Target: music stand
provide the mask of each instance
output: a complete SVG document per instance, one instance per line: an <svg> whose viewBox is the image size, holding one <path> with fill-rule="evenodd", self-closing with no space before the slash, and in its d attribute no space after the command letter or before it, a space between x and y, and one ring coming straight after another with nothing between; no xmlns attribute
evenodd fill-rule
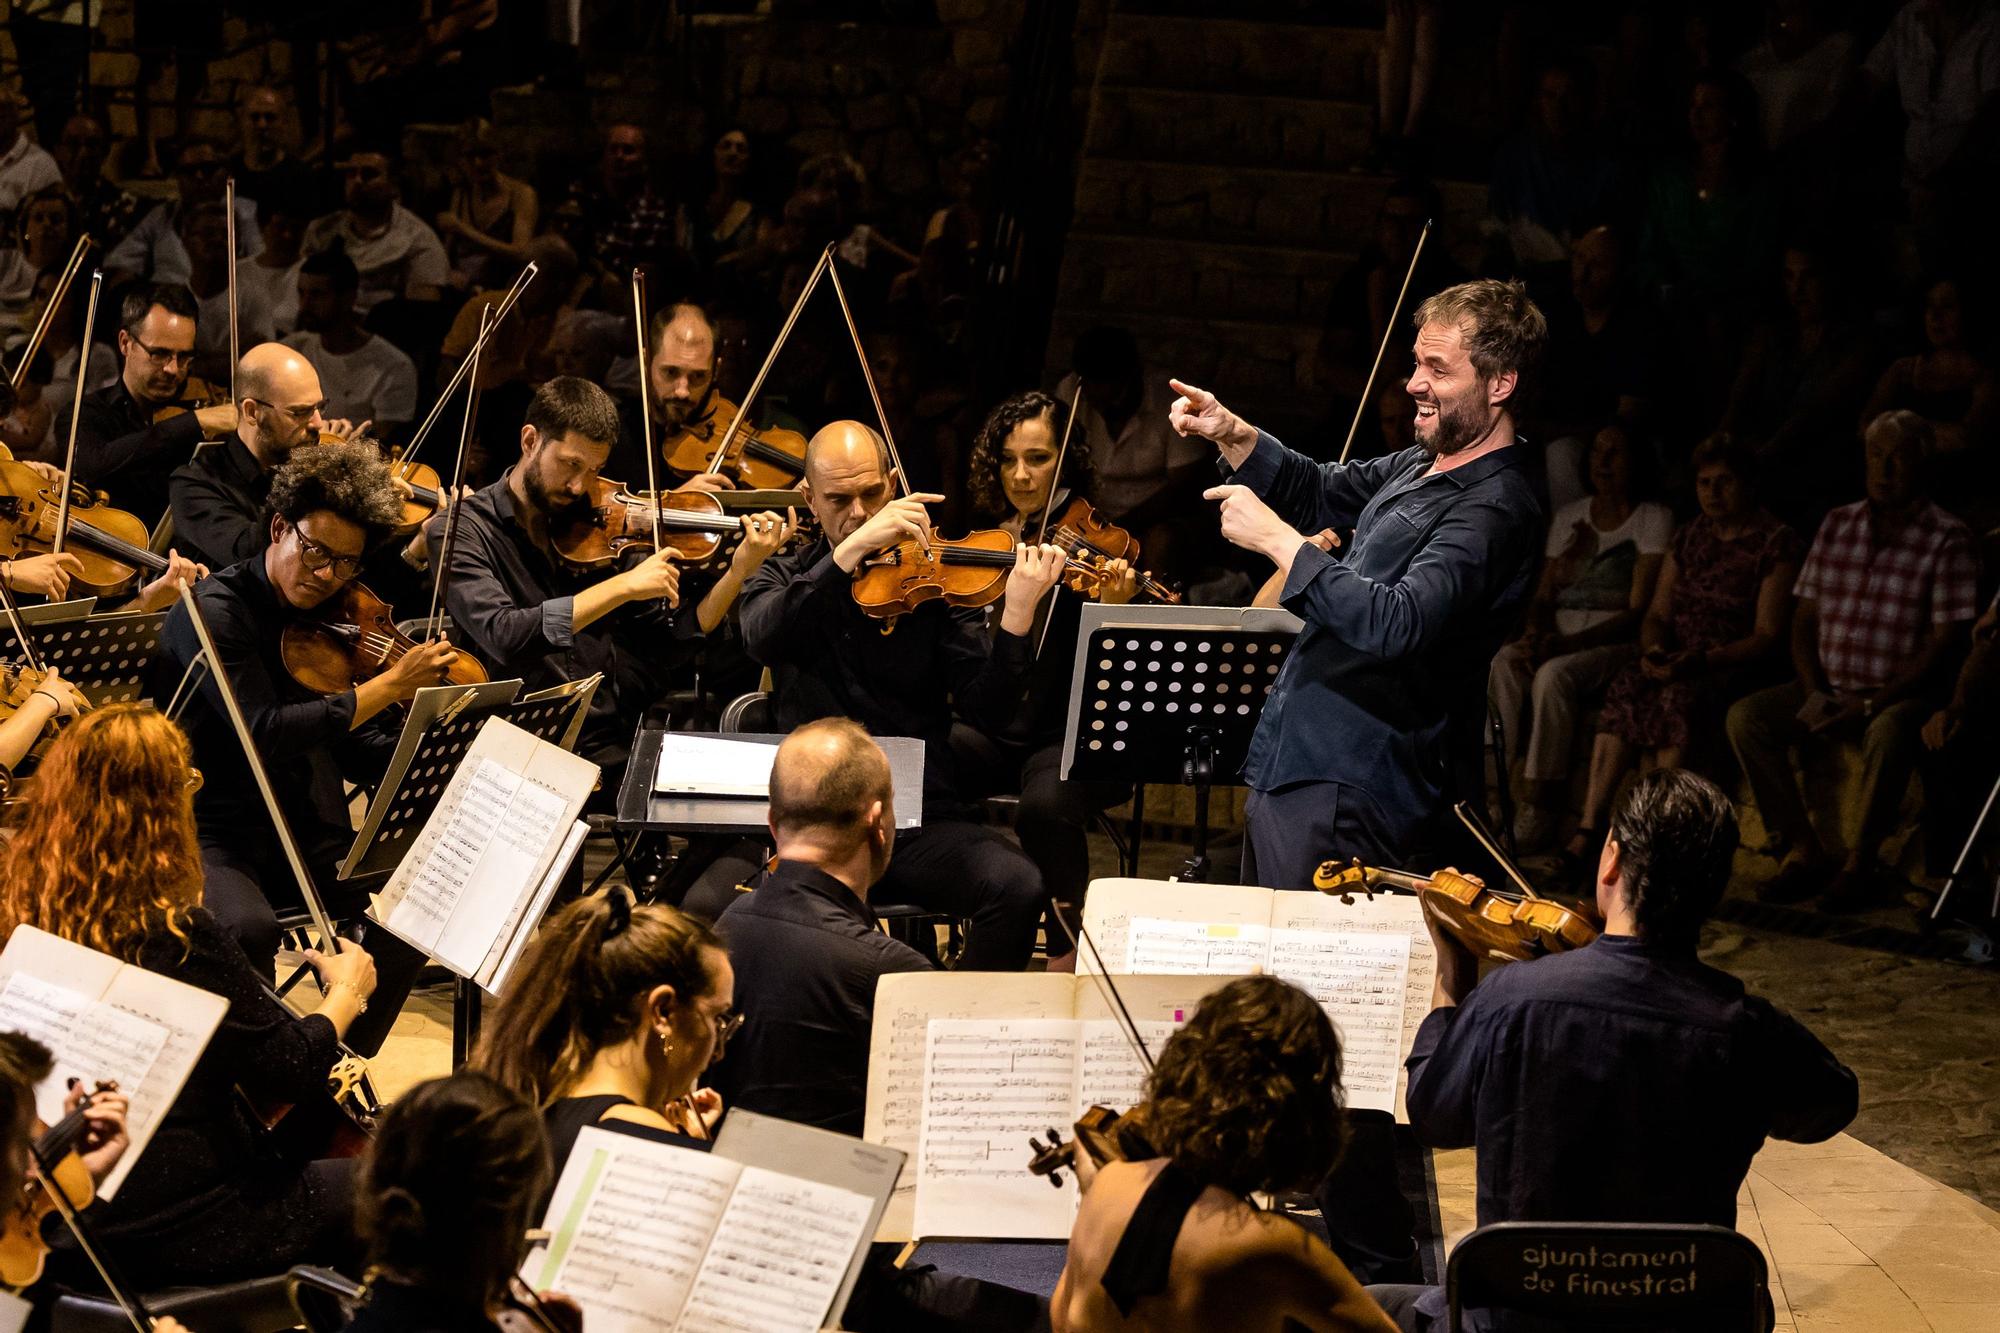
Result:
<svg viewBox="0 0 2000 1333"><path fill-rule="evenodd" d="M87 598L68 602L22 607L21 617L44 664L57 669L94 704L135 701L142 695L166 612L123 611L91 614L97 599ZM26 657L11 625L0 619L0 657L18 661Z"/></svg>
<svg viewBox="0 0 2000 1333"><path fill-rule="evenodd" d="M367 809L363 825L339 870L340 879L391 871L399 864L426 823L485 721L496 715L565 750L572 750L600 676L595 676L516 699L520 680L423 689L414 698L393 758ZM478 1029L481 1000L478 984L463 977L456 979L453 1012L453 1067L468 1059Z"/></svg>
<svg viewBox="0 0 2000 1333"><path fill-rule="evenodd" d="M1195 845L1178 878L1199 882L1208 876L1209 795L1213 785L1235 785L1266 698L1302 622L1284 610L1260 608L1108 605L1086 603L1082 609L1060 777L1135 784L1131 858L1135 864L1144 785L1175 780L1194 789Z"/></svg>
<svg viewBox="0 0 2000 1333"><path fill-rule="evenodd" d="M663 793L653 788L666 728L643 725L638 731L617 795L616 814L619 827L642 832L763 835L767 828L769 805L765 798L703 794L699 792ZM902 830L922 825L924 746L918 737L875 737L889 761L896 800L896 826ZM766 745L774 749L787 737L781 733L670 733Z"/></svg>

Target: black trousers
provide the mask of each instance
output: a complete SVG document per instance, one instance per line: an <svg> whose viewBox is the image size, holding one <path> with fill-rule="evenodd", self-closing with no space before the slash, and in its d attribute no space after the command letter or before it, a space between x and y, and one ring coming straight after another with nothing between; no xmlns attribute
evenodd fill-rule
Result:
<svg viewBox="0 0 2000 1333"><path fill-rule="evenodd" d="M1090 876L1087 832L1094 815L1132 797L1129 784L1061 780L1060 776L1061 742L1034 747L997 740L960 723L953 728L951 742L962 783L971 783L981 796L1015 790L1019 797L1014 828L1022 849L1040 870L1049 896L1056 901L1081 906Z"/></svg>
<svg viewBox="0 0 2000 1333"><path fill-rule="evenodd" d="M899 833L887 871L868 896L877 905L915 905L970 920L959 970L1023 971L1032 955L1035 935L1047 898L1042 874L1031 859L999 830L960 819L945 818Z"/></svg>
<svg viewBox="0 0 2000 1333"><path fill-rule="evenodd" d="M1358 798L1351 788L1336 782L1300 782L1271 791L1251 790L1246 803L1242 869L1242 883L1282 889L1309 889L1315 869L1325 860L1358 857L1371 866L1401 867L1412 849L1396 847L1396 831L1386 827L1372 803Z"/></svg>
<svg viewBox="0 0 2000 1333"><path fill-rule="evenodd" d="M260 975L271 978L283 935L273 901L294 905L298 900L295 878L276 840L227 844L204 842L201 847L204 874L204 905L236 937ZM378 981L367 1008L346 1033L345 1043L364 1058L377 1053L397 1018L426 956L382 927L360 918L368 903L368 893L356 884L337 881L334 856L302 851L328 911L336 917L361 921L350 933L374 957Z"/></svg>

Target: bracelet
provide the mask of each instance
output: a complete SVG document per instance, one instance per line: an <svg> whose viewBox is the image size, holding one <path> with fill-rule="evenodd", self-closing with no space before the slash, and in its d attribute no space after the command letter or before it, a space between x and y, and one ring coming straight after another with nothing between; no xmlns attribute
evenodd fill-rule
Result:
<svg viewBox="0 0 2000 1333"><path fill-rule="evenodd" d="M31 697L40 696L49 698L56 706L58 713L62 710L63 702L59 697L44 689L38 688L31 692Z"/></svg>
<svg viewBox="0 0 2000 1333"><path fill-rule="evenodd" d="M358 1012L364 1013L368 1010L369 1004L368 996L362 992L358 985L350 981L343 979L329 984L328 992L343 988L350 990L355 995L358 1007Z"/></svg>

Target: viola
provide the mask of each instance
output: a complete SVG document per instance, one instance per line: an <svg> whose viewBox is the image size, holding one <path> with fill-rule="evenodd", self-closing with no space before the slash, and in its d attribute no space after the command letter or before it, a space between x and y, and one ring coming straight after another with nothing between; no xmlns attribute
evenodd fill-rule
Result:
<svg viewBox="0 0 2000 1333"><path fill-rule="evenodd" d="M713 494L705 491L668 491L656 502L645 492L632 492L622 483L598 477L573 521L550 535L558 555L570 565L584 570L610 564L630 552L654 549L653 515L658 514L662 546L686 561L703 561L716 554L724 537L742 532L742 519L725 514L723 503Z"/></svg>
<svg viewBox="0 0 2000 1333"><path fill-rule="evenodd" d="M353 581L311 613L287 624L280 635L281 660L292 677L306 688L323 695L338 695L390 668L419 643L397 628L390 605L360 583ZM443 683L465 685L484 683L489 677L478 661L461 649L453 661Z"/></svg>
<svg viewBox="0 0 2000 1333"><path fill-rule="evenodd" d="M19 1198L4 1201L4 1212L0 1214L0 1282L17 1291L41 1281L49 1249L42 1236L42 1221L59 1209L40 1179L29 1178ZM100 1083L93 1095L51 1127L35 1120L36 1147L40 1157L54 1166L45 1176L49 1186L60 1191L76 1212L88 1207L95 1198L95 1183L76 1149L88 1126L86 1111L98 1093L114 1090L115 1085Z"/></svg>
<svg viewBox="0 0 2000 1333"><path fill-rule="evenodd" d="M1007 576L1015 564L1016 538L1004 529L982 529L958 538L931 537L928 553L915 539L903 541L863 558L854 569L852 590L858 607L868 616L889 619L908 614L926 602L942 598L948 606L977 608L989 605L1004 595ZM1067 576L1102 581L1103 573L1071 557L1066 562Z"/></svg>
<svg viewBox="0 0 2000 1333"><path fill-rule="evenodd" d="M1031 1137L1029 1143L1034 1154L1027 1167L1031 1174L1047 1178L1055 1188L1063 1186L1062 1170L1075 1171L1077 1147L1082 1146L1099 1165L1114 1161L1146 1161L1158 1156L1157 1150L1144 1138L1144 1104L1122 1114L1100 1105L1090 1107L1073 1125L1073 1138L1066 1142L1053 1126L1048 1130L1049 1144Z"/></svg>
<svg viewBox="0 0 2000 1333"><path fill-rule="evenodd" d="M1103 519L1089 502L1080 496L1071 501L1048 532L1046 540L1062 549L1067 555L1099 572L1095 581L1080 572L1069 575L1065 581L1077 594L1096 597L1107 577L1103 570L1111 561L1123 560L1136 569L1141 553L1140 542L1123 529ZM1167 604L1180 604L1181 596L1143 571L1138 574L1138 591L1141 598Z"/></svg>
<svg viewBox="0 0 2000 1333"><path fill-rule="evenodd" d="M1425 876L1361 864L1358 859L1347 862L1325 861L1314 874L1313 887L1330 895L1387 885L1416 893L1426 917L1479 956L1500 961L1522 961L1583 947L1597 938L1600 927L1582 910L1531 894L1517 895L1489 888L1478 878L1447 869Z"/></svg>
<svg viewBox="0 0 2000 1333"><path fill-rule="evenodd" d="M738 405L717 393L710 398L709 410L675 437L661 444L667 467L686 476L711 470L729 477L739 488L786 489L795 485L805 474L806 436L796 431L777 428L759 429L746 425L730 437L729 428L739 417ZM718 463L714 457L728 435L728 451Z"/></svg>
<svg viewBox="0 0 2000 1333"><path fill-rule="evenodd" d="M64 549L78 558L83 569L71 579L72 591L108 595L121 589L141 571L157 576L168 570L167 558L148 549L149 531L145 523L131 513L111 507L102 494L77 486L71 488L71 502ZM55 484L25 464L0 460L0 559L53 552L61 497Z"/></svg>

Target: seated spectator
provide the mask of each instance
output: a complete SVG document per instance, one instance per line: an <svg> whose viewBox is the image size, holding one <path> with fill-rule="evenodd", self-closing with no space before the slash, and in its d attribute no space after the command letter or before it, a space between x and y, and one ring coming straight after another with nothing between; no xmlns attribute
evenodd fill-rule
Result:
<svg viewBox="0 0 2000 1333"><path fill-rule="evenodd" d="M398 202L399 190L393 175L393 159L387 152L371 148L352 153L339 165L344 177L345 207L315 220L306 230L301 246L306 255L318 254L340 240L361 277L357 306L365 314L384 301L400 298L420 302L437 300L449 279L449 262L439 237L428 225Z"/></svg>
<svg viewBox="0 0 2000 1333"><path fill-rule="evenodd" d="M2000 747L2000 628L2000 597L1996 597L1973 627L1973 646L1958 675L1948 702L1927 720L1921 733L1925 751L1921 765L1925 797L1923 815L1927 874L1942 879L1950 874L2000 770L1993 758ZM1991 900L1970 892L1955 904L1960 919L1986 921ZM1978 881L1967 879L1959 891L1971 888Z"/></svg>
<svg viewBox="0 0 2000 1333"><path fill-rule="evenodd" d="M366 1255L367 1297L346 1327L349 1333L495 1333L517 1325L496 1320L527 1253L526 1231L538 1222L553 1176L548 1140L535 1110L515 1093L478 1072L464 1071L415 1086L386 1112L362 1161L357 1196L357 1227ZM540 1293L552 1316L573 1329L581 1326L581 1313L573 1303L552 1293Z"/></svg>
<svg viewBox="0 0 2000 1333"><path fill-rule="evenodd" d="M894 797L888 760L859 724L845 719L826 719L800 726L780 746L772 768L769 821L776 864L750 894L737 894L716 925L739 964L738 982L745 1032L716 1067L715 1088L736 1107L858 1136L863 1128L875 988L882 975L932 970L921 954L884 934L868 900L889 861L896 838Z"/></svg>
<svg viewBox="0 0 2000 1333"><path fill-rule="evenodd" d="M1935 263L1956 252L1976 217L1971 202L1989 170L1993 149L1992 100L2000 88L2000 12L1988 4L1957 0L1909 0L1894 17L1861 66L1870 90L1883 100L1893 97L1905 121L1902 148L1902 178L1925 261Z"/></svg>
<svg viewBox="0 0 2000 1333"><path fill-rule="evenodd" d="M1853 1120L1859 1103L1856 1076L1799 1022L1696 957L1701 927L1728 885L1739 830L1730 802L1714 784L1685 770L1659 770L1639 780L1619 809L1598 855L1592 886L1605 931L1586 948L1501 967L1480 979L1478 961L1457 938L1431 925L1438 958L1432 1006L1407 1060L1410 1128L1424 1145L1476 1149L1478 1222L1593 1220L1735 1226L1738 1196L1754 1156L1769 1138L1805 1143L1824 1142ZM1442 1287L1369 1287L1402 1330L1444 1333Z"/></svg>
<svg viewBox="0 0 2000 1333"><path fill-rule="evenodd" d="M1824 0L1770 0L1765 7L1764 37L1736 62L1735 70L1747 80L1757 98L1763 146L1778 155L1831 120L1851 86L1857 61L1854 36L1828 24Z"/></svg>
<svg viewBox="0 0 2000 1333"><path fill-rule="evenodd" d="M279 335L292 332L297 326L299 302L297 281L302 257L302 239L309 218L295 202L280 200L275 202L259 201L257 212L263 247L255 258L238 265L238 288L247 295L253 288L257 289Z"/></svg>
<svg viewBox="0 0 2000 1333"><path fill-rule="evenodd" d="M108 282L140 278L153 283L187 284L191 268L182 235L186 218L199 204L223 202L229 166L219 145L208 138L192 138L181 148L174 167L178 191L175 199L157 205L103 259ZM235 201L238 259L257 255L262 246L254 200L239 190Z"/></svg>
<svg viewBox="0 0 2000 1333"><path fill-rule="evenodd" d="M71 193L79 202L82 229L90 234L98 246L108 248L122 240L140 218L140 204L136 196L104 175L109 147L108 133L101 120L87 114L76 114L67 119L53 153Z"/></svg>
<svg viewBox="0 0 2000 1333"><path fill-rule="evenodd" d="M65 415L74 401L87 284L72 282L58 314L51 320L39 353L23 374L15 406L0 429L0 439L21 459L55 460L54 424L59 411ZM21 313L25 328L7 339L6 350L10 364L23 353L31 330L54 295L61 272L61 262L37 273L29 306ZM91 347L85 388L87 392L105 388L119 378L119 357L104 340L96 340Z"/></svg>
<svg viewBox="0 0 2000 1333"><path fill-rule="evenodd" d="M189 262L188 287L198 302L196 355L190 373L227 391L231 383L231 317L226 208L220 201L201 204L188 211L181 224L181 240ZM236 307L238 350L273 339L276 327L262 288L255 289L239 284Z"/></svg>
<svg viewBox="0 0 2000 1333"><path fill-rule="evenodd" d="M1851 306L1849 277L1826 239L1802 236L1793 238L1782 253L1783 305L1754 330L1720 422L1721 431L1750 444L1771 478L1783 477L1783 486L1773 484L1770 498L1780 515L1804 528L1860 487L1851 449L1833 444L1851 439L1852 423L1870 379L1870 339Z"/></svg>
<svg viewBox="0 0 2000 1333"><path fill-rule="evenodd" d="M238 147L230 157L229 169L240 195L262 206L278 206L289 212L311 216L317 212L313 205L319 192L310 167L289 150L289 115L284 96L277 88L260 84L246 84L239 94L236 109Z"/></svg>
<svg viewBox="0 0 2000 1333"><path fill-rule="evenodd" d="M1487 203L1493 229L1503 237L1512 267L1532 279L1536 269L1566 264L1573 240L1610 210L1616 186L1616 162L1596 139L1590 123L1590 92L1582 70L1559 60L1542 69L1524 128L1501 143L1495 153Z"/></svg>
<svg viewBox="0 0 2000 1333"><path fill-rule="evenodd" d="M32 327L24 313L32 301L37 274L51 266L59 271L68 260L77 240L78 209L65 189L59 185L36 193L24 200L16 212L6 248L0 248L0 318Z"/></svg>
<svg viewBox="0 0 2000 1333"><path fill-rule="evenodd" d="M558 236L544 235L531 240L526 249L539 268L538 276L523 290L507 319L496 327L482 350L475 383L483 399L468 465L468 478L492 478L518 454L520 424L533 392L529 362L548 339L577 273L575 254ZM437 378L447 381L477 342L485 309L498 310L507 295L504 287L476 291L458 310L438 347ZM612 474L643 488L642 474ZM629 320L617 324L628 346L631 338Z"/></svg>
<svg viewBox="0 0 2000 1333"><path fill-rule="evenodd" d="M704 924L664 904L635 905L626 889L615 887L570 903L543 922L513 971L469 1064L542 1111L558 1171L583 1127L594 1125L656 1139L705 1138L723 1111L720 1096L696 1086L743 1021L733 1012L734 974L724 945Z"/></svg>
<svg viewBox="0 0 2000 1333"><path fill-rule="evenodd" d="M568 200L575 206L586 247L578 256L595 283L609 283L608 296L625 289L634 265L661 262L673 252L674 209L666 197L654 187L647 158L646 130L636 124L622 121L607 128L603 149L595 171L572 182Z"/></svg>
<svg viewBox="0 0 2000 1333"><path fill-rule="evenodd" d="M360 278L353 263L337 245L304 260L298 272L299 330L282 341L305 356L317 372L326 404L321 410L324 416L356 422L384 441L397 443L414 421L417 407L417 377L414 363L402 351L362 326L356 306Z"/></svg>
<svg viewBox="0 0 2000 1333"><path fill-rule="evenodd" d="M1055 1333L1084 1333L1141 1328L1157 1333L1292 1328L1331 1333L1392 1333L1394 1327L1332 1250L1285 1215L1256 1205L1252 1198L1317 1180L1333 1167L1343 1147L1340 1036L1323 1010L1298 988L1275 977L1240 977L1206 997L1166 1043L1149 1075L1138 1130L1158 1156L1098 1163L1080 1144L1076 1169L1083 1194L1049 1315Z"/></svg>
<svg viewBox="0 0 2000 1333"><path fill-rule="evenodd" d="M0 87L0 235L12 230L12 216L23 200L44 190L63 185L63 177L54 158L41 146L29 140L21 128L28 108L22 95L11 86Z"/></svg>
<svg viewBox="0 0 2000 1333"><path fill-rule="evenodd" d="M1335 284L1329 298L1316 357L1316 372L1322 385L1351 403L1359 398L1378 347L1382 344L1391 312L1426 220L1442 224L1442 197L1434 184L1422 177L1403 177L1392 183L1379 206L1371 239L1353 264ZM1412 293L1430 293L1453 285L1471 276L1454 262L1434 229L1409 286ZM1402 384L1413 364L1405 339L1392 339L1377 383Z"/></svg>
<svg viewBox="0 0 2000 1333"><path fill-rule="evenodd" d="M1938 456L1933 462L1932 491L1941 496L1962 497L1989 492L1994 478L1995 431L2000 431L2000 394L1996 394L1992 362L1966 334L1966 311L1983 312L1985 307L1978 299L1968 300L1967 284L1954 277L1942 277L1927 285L1923 306L1923 351L1893 361L1878 381L1860 420L1864 426L1886 411L1902 409L1916 413L1929 424Z"/></svg>
<svg viewBox="0 0 2000 1333"><path fill-rule="evenodd" d="M1937 708L1978 611L1976 560L1966 526L1924 498L1917 478L1928 446L1929 427L1912 412L1891 412L1871 424L1866 435L1867 498L1831 512L1821 526L1793 591L1800 600L1791 640L1796 679L1743 698L1728 713L1727 732L1770 836L1784 849L1780 871L1759 893L1766 902L1797 902L1817 895L1829 911L1870 906L1878 892L1880 846L1890 833L1918 759L1921 729ZM1792 748L1859 739L1862 751L1861 824L1843 861L1833 857L1815 830L1791 761Z"/></svg>
<svg viewBox="0 0 2000 1333"><path fill-rule="evenodd" d="M1589 432L1607 420L1646 421L1659 397L1664 331L1658 311L1632 281L1626 237L1609 225L1598 225L1575 239L1569 257L1569 299L1549 305L1550 338L1540 382L1546 386L1535 408L1536 421L1548 443L1545 454L1551 508L1557 510L1585 495Z"/></svg>
<svg viewBox="0 0 2000 1333"><path fill-rule="evenodd" d="M499 149L491 124L477 120L460 134L454 186L447 209L438 215L437 226L451 262L451 285L462 292L508 283L530 257L527 245L539 230L540 210L538 194L531 185L499 171Z"/></svg>
<svg viewBox="0 0 2000 1333"><path fill-rule="evenodd" d="M1572 868L1583 868L1601 835L1615 795L1639 752L1656 768L1684 767L1691 762L1690 747L1697 735L1711 730L1725 708L1774 664L1788 624L1791 589L1803 551L1797 534L1756 503L1753 459L1743 447L1715 437L1694 450L1692 471L1701 513L1675 533L1639 632L1640 661L1625 667L1608 689L1592 752L1584 808L1565 857Z"/></svg>
<svg viewBox="0 0 2000 1333"><path fill-rule="evenodd" d="M1098 507L1104 517L1138 536L1153 571L1168 580L1183 579L1194 558L1190 547L1213 534L1213 524L1199 494L1214 482L1213 449L1197 438L1178 436L1167 424L1167 410L1175 398L1165 375L1145 366L1130 330L1099 325L1080 334L1073 349L1073 372L1062 381L1055 396L1068 403L1081 385L1085 403L1078 422L1079 436L1088 444L1096 472Z"/></svg>
<svg viewBox="0 0 2000 1333"><path fill-rule="evenodd" d="M734 268L743 262L761 241L769 216L754 192L756 162L752 142L746 130L733 126L718 137L711 152L708 187L700 203L682 203L676 214L677 245L691 254L702 270L713 275L718 268Z"/></svg>
<svg viewBox="0 0 2000 1333"><path fill-rule="evenodd" d="M1673 525L1669 509L1654 500L1649 452L1627 424L1615 422L1597 432L1590 455L1591 494L1556 510L1549 527L1544 567L1523 635L1501 649L1492 666L1488 696L1519 768L1521 800L1514 837L1523 850L1540 846L1551 838L1567 792L1578 725L1609 682L1636 658L1640 622L1651 602Z"/></svg>

